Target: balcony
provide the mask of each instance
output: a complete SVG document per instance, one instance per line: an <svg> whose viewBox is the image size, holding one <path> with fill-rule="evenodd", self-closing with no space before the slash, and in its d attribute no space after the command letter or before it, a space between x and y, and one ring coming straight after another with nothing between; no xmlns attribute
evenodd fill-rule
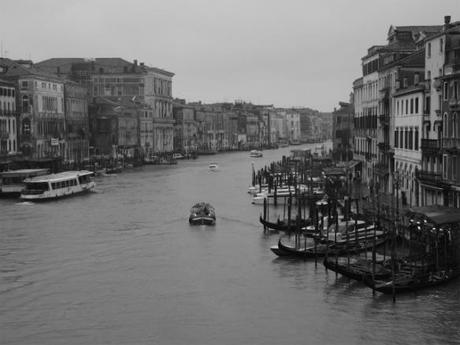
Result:
<svg viewBox="0 0 460 345"><path fill-rule="evenodd" d="M428 171L424 170L416 170L416 178L420 180L421 182L425 182L438 185L442 182L442 177L441 173Z"/></svg>
<svg viewBox="0 0 460 345"><path fill-rule="evenodd" d="M442 138L442 146L444 149L451 150L455 151L460 150L460 138Z"/></svg>
<svg viewBox="0 0 460 345"><path fill-rule="evenodd" d="M375 174L379 175L380 176L384 176L389 174L389 165L385 163L378 163L374 166L374 170Z"/></svg>
<svg viewBox="0 0 460 345"><path fill-rule="evenodd" d="M451 64L445 65L444 69L444 73L445 75L449 75L457 72L460 71L460 64L458 63L453 63Z"/></svg>
<svg viewBox="0 0 460 345"><path fill-rule="evenodd" d="M424 150L438 150L441 148L440 141L437 139L421 139L421 149Z"/></svg>
<svg viewBox="0 0 460 345"><path fill-rule="evenodd" d="M21 143L26 142L31 142L32 138L33 137L29 134L23 134L21 135L20 135L19 139Z"/></svg>
<svg viewBox="0 0 460 345"><path fill-rule="evenodd" d="M460 100L454 98L450 98L452 99L449 99L448 103L450 108L453 109L458 109L460 106Z"/></svg>
<svg viewBox="0 0 460 345"><path fill-rule="evenodd" d="M379 149L383 152L388 152L390 150L390 146L389 143L383 142L379 142L378 145Z"/></svg>
<svg viewBox="0 0 460 345"><path fill-rule="evenodd" d="M383 125L389 125L390 120L390 116L387 114L381 114L383 115L379 115L379 120L382 124Z"/></svg>

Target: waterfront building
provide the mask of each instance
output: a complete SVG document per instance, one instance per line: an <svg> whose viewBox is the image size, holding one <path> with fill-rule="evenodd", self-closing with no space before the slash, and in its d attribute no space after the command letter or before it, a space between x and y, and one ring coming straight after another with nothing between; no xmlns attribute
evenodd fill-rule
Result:
<svg viewBox="0 0 460 345"><path fill-rule="evenodd" d="M444 25L439 33L425 39L425 74L426 82L425 105L425 115L421 146L422 150L422 168L417 175L421 190L421 205L459 205L458 200L455 196L455 180L449 173L450 158L455 156L455 150L448 146L457 143L449 140L456 135L448 130L452 128L454 117L454 108L449 108L448 102L450 95L449 83L455 79L455 69L451 68L455 63L456 42L459 32L459 22L450 23L450 16L445 16ZM444 79L445 75L447 85L445 90Z"/></svg>
<svg viewBox="0 0 460 345"><path fill-rule="evenodd" d="M120 159L136 159L140 157L139 128L139 114L144 110L143 107L132 102L126 101L117 102L103 97L97 97L92 102L89 109L90 128L93 135L91 138L91 144L93 148L93 154L107 158Z"/></svg>
<svg viewBox="0 0 460 345"><path fill-rule="evenodd" d="M333 143L333 156L336 161L349 161L353 159L353 144L352 140L353 126L353 109L351 103L343 102L339 102L339 108L333 111L332 139Z"/></svg>
<svg viewBox="0 0 460 345"><path fill-rule="evenodd" d="M88 88L88 94L92 103L96 97L102 97L116 102L121 101L132 101L144 103L153 110L151 128L153 135L153 141L148 149L156 153L173 152L174 121L172 107L172 78L175 74L158 68L148 66L135 60L132 63L120 58L98 58L94 59L72 58L53 58L37 63L41 69L69 77ZM148 132L147 137L152 137Z"/></svg>
<svg viewBox="0 0 460 345"><path fill-rule="evenodd" d="M450 24L450 18L447 17L445 23L445 31L435 40L432 41L432 54L436 49L445 55L445 61L443 71L443 75L439 78L441 93L440 113L442 114L442 185L444 189L443 201L445 206L456 207L460 207L460 22ZM439 44L434 43L437 40Z"/></svg>
<svg viewBox="0 0 460 345"><path fill-rule="evenodd" d="M88 159L89 159L89 122L88 113L87 90L76 82L69 81L65 81L64 88L65 112L65 137L66 143L63 161L72 164L78 164Z"/></svg>
<svg viewBox="0 0 460 345"><path fill-rule="evenodd" d="M288 139L289 143L294 144L300 143L300 114L296 111L291 109L286 112L286 128L288 135Z"/></svg>
<svg viewBox="0 0 460 345"><path fill-rule="evenodd" d="M173 115L175 120L174 147L174 151L179 152L185 152L185 153L197 151L199 143L198 132L198 125L196 120L195 122L195 110L191 105L186 105L185 101L178 101L176 100L173 104Z"/></svg>
<svg viewBox="0 0 460 345"><path fill-rule="evenodd" d="M355 125L360 126L360 134L355 139L358 149L363 154L359 158L362 162L362 173L363 181L367 184L379 183L386 191L390 191L393 185L392 174L394 170L394 150L391 146L394 129L394 112L391 93L392 89L396 83L396 72L394 68L398 60L402 59L416 51L423 48L423 43L426 38L435 34L441 30L441 26L391 26L388 32L386 45L371 46L368 50L367 55L362 58L363 75L362 80L362 89L359 99L361 103L358 107L355 100ZM356 109L360 109L361 114L356 113Z"/></svg>
<svg viewBox="0 0 460 345"><path fill-rule="evenodd" d="M64 158L66 144L65 139L64 89L64 84L63 80L55 76L36 69L29 61L19 61L20 63L4 58L0 58L0 66L2 66L2 77L15 82L18 87L19 121L19 150L24 158L31 160L45 160L60 159Z"/></svg>
<svg viewBox="0 0 460 345"><path fill-rule="evenodd" d="M14 83L0 79L0 164L7 164L12 156L16 155L18 147L17 124L16 97L16 88Z"/></svg>
<svg viewBox="0 0 460 345"><path fill-rule="evenodd" d="M425 85L423 81L423 73L424 51L422 50L403 60L421 61L422 66L419 70L414 67L409 70L400 69L398 72L398 80L395 93L392 95L395 106L394 121L394 157L395 177L399 183L399 194L402 206L419 206L419 188L415 173L421 169L421 134L423 126Z"/></svg>

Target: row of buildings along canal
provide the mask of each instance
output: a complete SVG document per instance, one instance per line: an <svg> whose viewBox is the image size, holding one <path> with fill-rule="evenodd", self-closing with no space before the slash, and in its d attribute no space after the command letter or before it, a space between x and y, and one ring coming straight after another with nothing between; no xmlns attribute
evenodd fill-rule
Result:
<svg viewBox="0 0 460 345"><path fill-rule="evenodd" d="M3 167L12 161L42 162L49 161L59 164L70 165L83 162L92 157L121 158L141 161L145 158L150 160L154 156L170 155L174 152L191 153L208 153L227 150L244 150L326 139L331 137L331 114L320 113L309 108L293 109L282 109L269 105L256 105L244 102L210 104L188 103L182 99L174 99L172 95L172 81L174 73L133 61L129 62L120 58L98 58L90 60L79 58L53 58L36 63L31 61L0 58L0 163Z"/></svg>

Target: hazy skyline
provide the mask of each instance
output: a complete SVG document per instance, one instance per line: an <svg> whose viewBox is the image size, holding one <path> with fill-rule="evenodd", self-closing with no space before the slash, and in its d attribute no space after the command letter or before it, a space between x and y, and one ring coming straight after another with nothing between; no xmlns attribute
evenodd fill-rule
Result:
<svg viewBox="0 0 460 345"><path fill-rule="evenodd" d="M446 0L440 2L411 0L407 1L329 1L195 0L146 1L136 0L126 1L86 0L73 2L50 0L17 0L2 3L0 15L0 36L4 56L14 59L31 59L35 62L54 57L120 57L130 61L135 60L173 72L173 96L193 101L216 102L239 99L260 104L271 104L282 107L306 106L323 111L331 111L341 101L348 101L353 80L361 76L361 59L371 45L385 44L389 25L442 25L444 16L451 15L453 21L460 21L460 1Z"/></svg>

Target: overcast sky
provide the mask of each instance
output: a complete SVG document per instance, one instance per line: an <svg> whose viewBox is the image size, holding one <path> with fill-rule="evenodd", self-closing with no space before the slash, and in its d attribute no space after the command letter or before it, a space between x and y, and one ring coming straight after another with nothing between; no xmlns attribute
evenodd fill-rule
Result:
<svg viewBox="0 0 460 345"><path fill-rule="evenodd" d="M173 82L173 96L193 101L215 102L241 100L284 107L306 106L323 111L331 111L339 102L348 100L353 80L361 75L360 60L370 45L385 44L389 25L442 25L444 15L452 15L452 21L460 20L460 0L427 1L423 0L326 0L318 1L296 0L139 0L84 0L80 1L48 0L15 0L1 2L0 15L0 38L3 48L3 56L15 59L29 58L36 62L53 57L121 57L131 61L135 60L176 73Z"/></svg>

